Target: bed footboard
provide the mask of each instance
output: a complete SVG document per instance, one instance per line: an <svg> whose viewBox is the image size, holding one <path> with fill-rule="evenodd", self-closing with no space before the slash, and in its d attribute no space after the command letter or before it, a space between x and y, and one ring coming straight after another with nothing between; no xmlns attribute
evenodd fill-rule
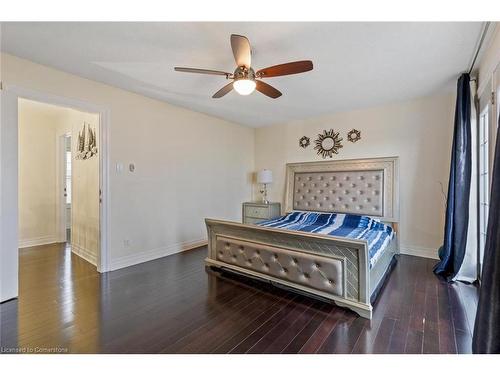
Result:
<svg viewBox="0 0 500 375"><path fill-rule="evenodd" d="M228 270L270 281L330 300L341 306L349 308L365 318L371 319L372 309L370 302L369 268L367 247L364 241L308 233L261 227L255 225L206 219L208 235L208 255L205 265Z"/></svg>

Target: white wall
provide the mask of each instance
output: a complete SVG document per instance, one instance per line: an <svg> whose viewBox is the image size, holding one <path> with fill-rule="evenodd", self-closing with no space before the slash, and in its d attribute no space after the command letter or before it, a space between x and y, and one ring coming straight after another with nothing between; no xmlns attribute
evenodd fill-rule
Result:
<svg viewBox="0 0 500 375"><path fill-rule="evenodd" d="M491 27L495 27L494 28L492 35L487 45L484 46L485 50L482 54L481 60L477 63L478 69L478 90L481 91L491 80L493 71L494 71L500 62L500 23L496 22L493 22Z"/></svg>
<svg viewBox="0 0 500 375"><path fill-rule="evenodd" d="M82 130L84 121L86 124L90 124L92 129L95 130L97 139L99 139L99 115L74 111L69 111L66 118L72 129L72 193L71 216L71 239L72 251L82 256L93 264L97 264L99 251L99 158L97 154L88 160L75 159L78 139L78 132ZM100 144L97 140L98 153L100 149Z"/></svg>
<svg viewBox="0 0 500 375"><path fill-rule="evenodd" d="M12 95L7 94L6 90L0 90L0 117L1 121L0 132L0 244L0 302L16 297L18 294L18 254L17 250L18 242L18 186L17 182L18 176L18 146L18 131L17 126L5 126L6 123L16 124L18 120L17 115L17 111L5 111L6 108L17 108L17 99ZM3 78L0 68L0 80Z"/></svg>
<svg viewBox="0 0 500 375"><path fill-rule="evenodd" d="M480 110L482 110L486 104L490 104L489 109L489 116L491 122L496 123L496 120L491 121L493 119L498 119L500 112L499 100L500 96L500 23L496 22L491 24L494 28L488 44L484 46L485 49L477 70L479 86L478 87L478 93L480 105ZM498 130L498 126L490 126L489 143L489 147L490 161L494 158L496 139ZM495 105L491 105L491 92L495 92L496 98ZM490 163L490 175L492 175L493 167L493 163Z"/></svg>
<svg viewBox="0 0 500 375"><path fill-rule="evenodd" d="M271 200L283 202L285 185L285 163L323 160L314 149L314 138L324 130L332 128L340 132L344 139L343 147L335 158L342 159L393 156L400 156L400 227L402 251L417 254L436 257L438 247L442 244L444 223L445 203L439 182L441 182L446 193L448 179L452 137L454 106L454 94L430 97L386 106L336 114L328 116L264 128L257 129L255 143L255 169L269 168L274 172L274 181L269 193ZM346 133L353 128L360 130L362 139L356 143L347 142ZM311 145L305 149L299 147L298 140L304 135L310 137Z"/></svg>
<svg viewBox="0 0 500 375"><path fill-rule="evenodd" d="M111 121L109 132L110 173L109 242L109 259L111 268L117 268L169 254L205 240L206 232L203 217L212 217L241 220L241 202L251 198L251 173L254 169L254 130L220 119L184 109L59 71L6 54L1 54L1 77L5 88L16 86L99 105L109 110ZM10 150L2 148L2 195L15 184L4 180L4 176L10 176L12 167L6 158ZM4 118L2 118L2 147L5 140L12 140L11 129L4 129ZM8 204L2 206L2 233L8 225L3 213L13 211ZM14 252L12 239L2 243L2 252ZM126 169L121 173L117 173L115 165L122 162ZM128 163L135 163L135 173L128 172Z"/></svg>
<svg viewBox="0 0 500 375"><path fill-rule="evenodd" d="M19 132L19 167L18 171L19 195L19 247L34 246L47 243L57 242L56 213L56 132L60 119L60 113L53 109L27 100L20 100L18 116Z"/></svg>

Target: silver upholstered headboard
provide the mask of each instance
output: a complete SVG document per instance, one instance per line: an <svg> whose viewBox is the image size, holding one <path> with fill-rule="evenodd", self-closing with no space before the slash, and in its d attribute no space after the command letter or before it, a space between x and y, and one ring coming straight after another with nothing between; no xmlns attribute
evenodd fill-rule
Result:
<svg viewBox="0 0 500 375"><path fill-rule="evenodd" d="M399 184L398 157L388 157L386 158L358 159L316 162L294 163L287 164L287 173L285 207L286 213L294 210L307 211L349 213L377 217L384 221L399 222Z"/></svg>

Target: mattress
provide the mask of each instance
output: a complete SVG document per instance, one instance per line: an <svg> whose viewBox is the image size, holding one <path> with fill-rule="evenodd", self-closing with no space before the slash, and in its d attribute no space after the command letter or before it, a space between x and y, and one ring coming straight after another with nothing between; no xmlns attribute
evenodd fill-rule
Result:
<svg viewBox="0 0 500 375"><path fill-rule="evenodd" d="M370 261L370 268L373 267L391 241L394 237L394 232L391 226L385 224L374 218L366 216L348 214L326 213L294 211L286 215L270 220L263 221L256 224L260 226L291 230L356 239L363 240L367 242Z"/></svg>

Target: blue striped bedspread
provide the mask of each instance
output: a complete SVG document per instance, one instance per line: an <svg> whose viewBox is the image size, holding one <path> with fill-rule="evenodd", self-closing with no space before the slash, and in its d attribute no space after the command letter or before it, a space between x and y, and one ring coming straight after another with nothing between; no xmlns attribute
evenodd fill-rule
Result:
<svg viewBox="0 0 500 375"><path fill-rule="evenodd" d="M345 237L353 239L359 239L367 241L370 260L370 268L373 266L394 237L394 233L392 227L383 223L376 219L370 217L350 214L320 213L294 211L286 215L278 218L257 223L260 226L307 232L327 235Z"/></svg>

